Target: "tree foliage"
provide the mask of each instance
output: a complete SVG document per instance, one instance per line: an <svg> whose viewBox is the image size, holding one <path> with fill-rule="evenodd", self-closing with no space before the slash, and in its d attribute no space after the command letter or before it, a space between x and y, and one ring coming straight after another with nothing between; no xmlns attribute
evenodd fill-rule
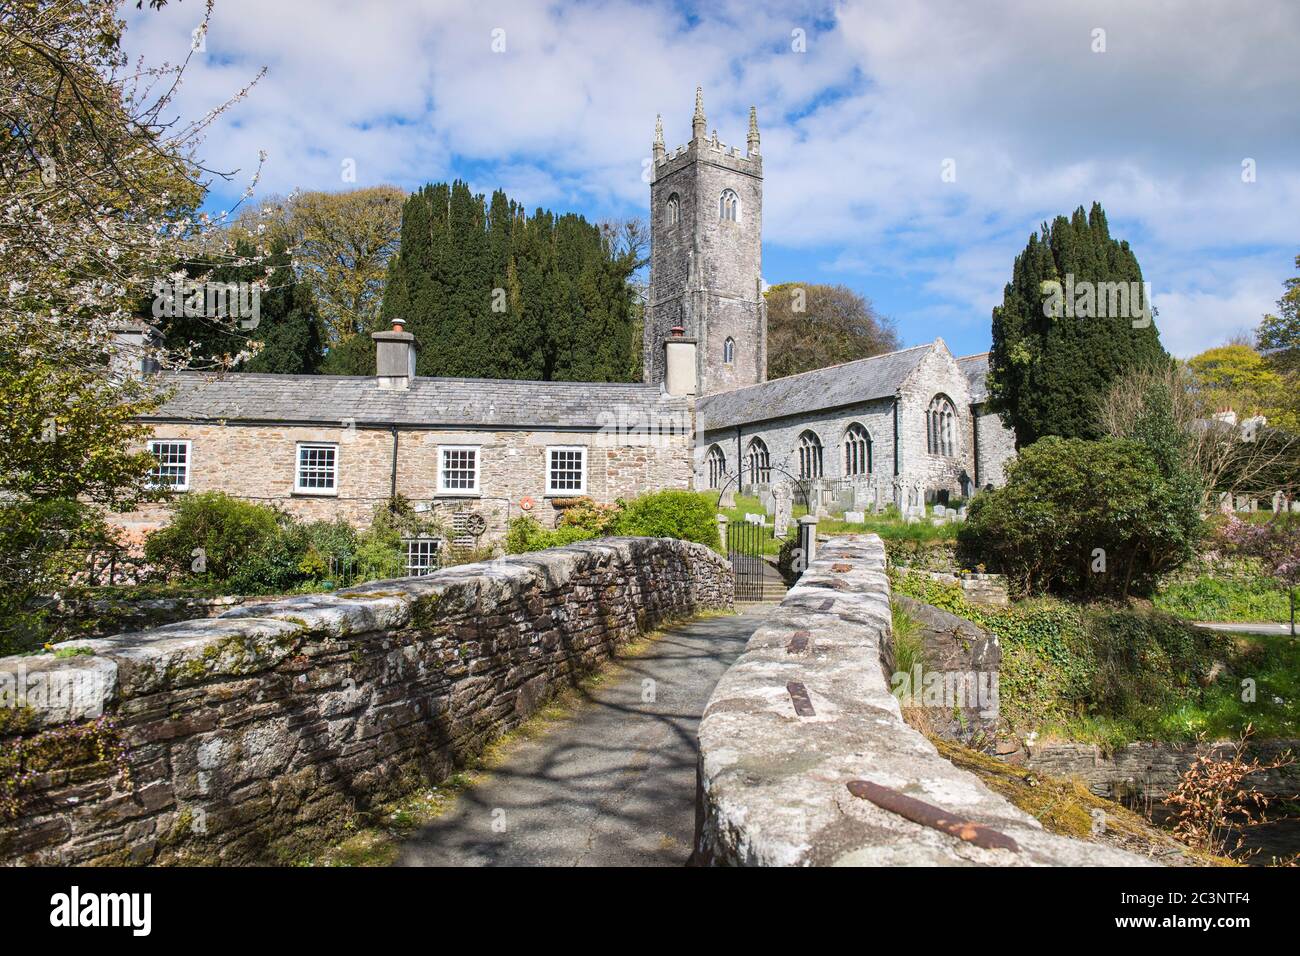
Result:
<svg viewBox="0 0 1300 956"><path fill-rule="evenodd" d="M1300 434L1300 402L1285 378L1269 360L1247 344L1231 344L1208 350L1190 359L1187 363L1206 409L1213 411L1235 410L1239 419L1261 415L1267 419L1269 425Z"/></svg>
<svg viewBox="0 0 1300 956"><path fill-rule="evenodd" d="M312 288L295 273L285 241L278 237L260 248L241 238L228 250L205 256L195 256L182 263L178 271L188 277L215 283L246 283L259 289L257 323L246 329L237 321L219 322L206 315L162 317L153 320L174 353L183 353L190 367L226 367L244 371L289 374L311 374L319 371L324 360L323 334Z"/></svg>
<svg viewBox="0 0 1300 956"><path fill-rule="evenodd" d="M631 274L640 265L636 253L620 246L614 237L579 216L538 210L531 216L498 189L489 201L460 182L427 185L407 199L403 209L400 250L389 266L382 310L383 324L400 317L420 342L418 374L542 380L620 381L628 379L633 330ZM329 364L333 370L372 375L374 369L373 347L362 335L342 344Z"/></svg>
<svg viewBox="0 0 1300 956"><path fill-rule="evenodd" d="M967 522L959 533L959 543L971 556L1002 569L1024 591L1119 596L1150 590L1159 574L1179 565L1191 554L1201 530L1198 509L1187 507L1186 491L1163 473L1157 455L1139 441L1109 438L1096 441L1051 436L1026 447L1008 467L1006 486L986 491L973 498Z"/></svg>
<svg viewBox="0 0 1300 956"><path fill-rule="evenodd" d="M1018 446L1028 446L1044 435L1097 439L1101 434L1095 415L1095 403L1117 377L1128 369L1168 362L1152 318L1137 315L1131 299L1127 309L1116 308L1119 282L1127 294L1131 283L1142 284L1142 271L1128 243L1111 238L1103 208L1095 202L1087 215L1080 206L1069 219L1061 215L1030 236L1025 250L1016 258L1002 304L993 310L989 385L992 405L1016 433ZM1064 302L1064 309L1052 309L1050 282L1080 291ZM1097 294L1108 289L1115 289L1115 296Z"/></svg>
<svg viewBox="0 0 1300 956"><path fill-rule="evenodd" d="M402 209L407 195L404 190L390 184L331 193L319 191L296 192L288 197L269 196L255 209L247 210L231 228L233 236L251 241L264 236L275 246L289 249L297 277L308 285L320 320L320 332L325 358L320 370L327 373L350 371L348 366L334 368L340 356L357 349L359 354L369 348L368 333L377 330L388 264L398 248ZM360 334L362 342L343 348Z"/></svg>
<svg viewBox="0 0 1300 956"><path fill-rule="evenodd" d="M868 299L845 286L802 283L783 283L769 288L765 294L768 316L768 378L773 379L864 358L899 349L900 342L892 321L880 315Z"/></svg>
<svg viewBox="0 0 1300 956"><path fill-rule="evenodd" d="M1296 376L1300 376L1300 275L1285 279L1283 296L1277 301L1278 313L1265 315L1257 331L1258 346L1280 370L1292 376L1292 385L1296 384ZM1300 254L1295 259L1296 268L1300 271Z"/></svg>

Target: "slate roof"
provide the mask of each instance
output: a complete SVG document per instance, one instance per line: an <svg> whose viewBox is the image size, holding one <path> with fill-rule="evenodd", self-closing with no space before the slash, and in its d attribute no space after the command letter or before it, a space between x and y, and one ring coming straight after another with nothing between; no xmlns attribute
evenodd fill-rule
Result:
<svg viewBox="0 0 1300 956"><path fill-rule="evenodd" d="M989 357L989 352L957 358L956 362L966 375L969 383L971 404L983 403L988 400L987 380Z"/></svg>
<svg viewBox="0 0 1300 956"><path fill-rule="evenodd" d="M394 424L411 427L593 430L610 423L608 413L618 416L635 413L665 415L687 414L686 400L664 396L657 385L511 381L482 379L417 377L408 391L380 390L373 376L290 375L180 371L164 374L163 381L177 391L158 411L144 418L148 421L236 421L265 423L338 424L351 418L358 426Z"/></svg>
<svg viewBox="0 0 1300 956"><path fill-rule="evenodd" d="M710 395L698 400L698 416L703 429L712 429L764 421L891 396L934 346L932 342L923 345L798 374L755 385Z"/></svg>

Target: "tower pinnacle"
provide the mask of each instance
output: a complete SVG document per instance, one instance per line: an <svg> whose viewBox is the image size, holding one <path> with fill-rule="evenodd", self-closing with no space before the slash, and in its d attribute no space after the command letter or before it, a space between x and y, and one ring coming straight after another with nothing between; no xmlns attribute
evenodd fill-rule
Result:
<svg viewBox="0 0 1300 956"><path fill-rule="evenodd" d="M749 128L747 140L747 152L750 156L759 154L759 149L760 141L756 111L756 107L751 106L749 118Z"/></svg>
<svg viewBox="0 0 1300 956"><path fill-rule="evenodd" d="M661 115L657 115L656 120L655 132L652 149L655 162L657 162L663 159L665 150L663 134L662 119Z"/></svg>
<svg viewBox="0 0 1300 956"><path fill-rule="evenodd" d="M692 139L698 141L704 140L706 136L707 121L704 110L702 87L697 86L695 98L695 107L692 124Z"/></svg>

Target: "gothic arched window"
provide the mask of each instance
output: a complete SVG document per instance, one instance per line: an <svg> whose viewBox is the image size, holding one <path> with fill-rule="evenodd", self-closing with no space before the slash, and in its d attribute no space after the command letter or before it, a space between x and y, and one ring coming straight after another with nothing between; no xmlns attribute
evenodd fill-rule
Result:
<svg viewBox="0 0 1300 956"><path fill-rule="evenodd" d="M725 455L720 446L714 444L709 450L706 457L709 487L714 490L721 486L727 473L727 465Z"/></svg>
<svg viewBox="0 0 1300 956"><path fill-rule="evenodd" d="M799 456L799 475L801 479L819 479L823 473L823 446L817 435L810 431L805 431L800 435L798 444Z"/></svg>
<svg viewBox="0 0 1300 956"><path fill-rule="evenodd" d="M956 453L956 413L952 401L943 395L937 395L932 400L926 413L927 437L927 449L930 454L953 458Z"/></svg>
<svg viewBox="0 0 1300 956"><path fill-rule="evenodd" d="M755 437L750 442L747 448L745 463L745 471L751 484L769 484L771 480L770 454L768 448L761 438Z"/></svg>
<svg viewBox="0 0 1300 956"><path fill-rule="evenodd" d="M668 198L665 209L666 226L674 226L678 224L680 216L680 206L678 194L673 193Z"/></svg>
<svg viewBox="0 0 1300 956"><path fill-rule="evenodd" d="M860 423L853 423L846 431L844 441L844 476L849 477L871 474L872 470L872 447L870 435Z"/></svg>
<svg viewBox="0 0 1300 956"><path fill-rule="evenodd" d="M727 189L722 192L719 202L719 220L738 222L740 217L740 203L738 195L732 189Z"/></svg>
<svg viewBox="0 0 1300 956"><path fill-rule="evenodd" d="M735 358L735 340L731 337L727 337L723 345L723 362L727 364L733 363Z"/></svg>

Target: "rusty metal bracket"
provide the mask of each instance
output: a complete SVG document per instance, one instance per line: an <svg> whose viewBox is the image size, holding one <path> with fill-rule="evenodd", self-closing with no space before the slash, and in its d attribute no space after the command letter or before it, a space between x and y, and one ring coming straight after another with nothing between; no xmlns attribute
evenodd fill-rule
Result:
<svg viewBox="0 0 1300 956"><path fill-rule="evenodd" d="M853 796L864 799L885 810L899 815L911 821L940 831L985 849L1004 849L1019 853L1020 848L1014 839L996 830L981 824L955 817L943 809L906 795L894 789L865 780L855 779L847 782L846 787Z"/></svg>
<svg viewBox="0 0 1300 956"><path fill-rule="evenodd" d="M816 716L816 712L813 706L808 691L803 683L795 681L789 681L785 687L791 698L796 714L801 717L809 717Z"/></svg>

